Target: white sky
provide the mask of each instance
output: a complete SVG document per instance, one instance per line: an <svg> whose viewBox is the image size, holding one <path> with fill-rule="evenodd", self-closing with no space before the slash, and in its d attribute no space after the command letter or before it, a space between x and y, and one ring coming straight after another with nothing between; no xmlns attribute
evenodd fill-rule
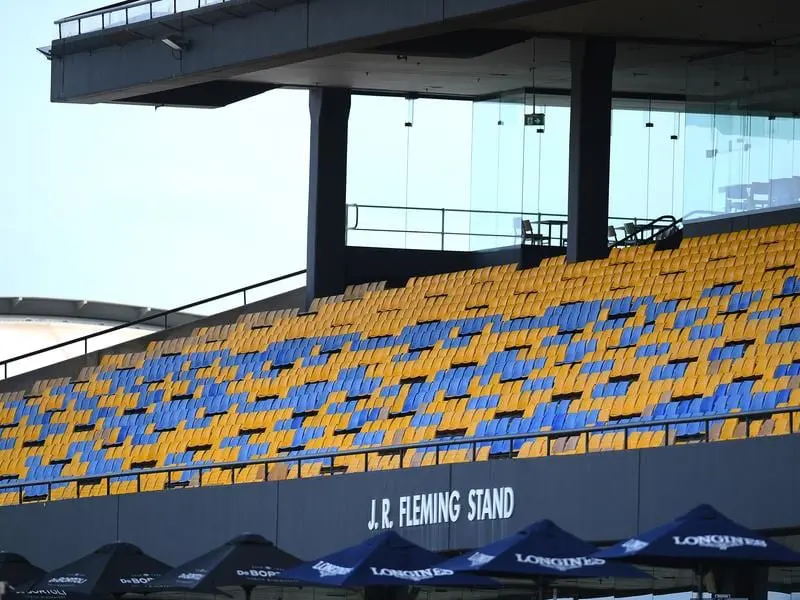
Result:
<svg viewBox="0 0 800 600"><path fill-rule="evenodd" d="M221 110L209 111L99 105L92 106L49 103L49 63L34 50L53 39L55 19L102 5L96 0L1 0L0 71L3 92L0 99L0 246L6 258L0 266L0 295L51 296L169 307L304 268L305 248L309 121L306 92L278 91Z"/></svg>

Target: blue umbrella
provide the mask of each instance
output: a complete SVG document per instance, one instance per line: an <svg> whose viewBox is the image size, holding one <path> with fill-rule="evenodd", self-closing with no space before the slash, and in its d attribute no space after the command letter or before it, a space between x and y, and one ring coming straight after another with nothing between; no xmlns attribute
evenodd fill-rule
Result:
<svg viewBox="0 0 800 600"><path fill-rule="evenodd" d="M43 575L44 571L38 567L33 565L25 558L18 554L4 551L0 551L0 581L6 582L11 586L16 587L21 585Z"/></svg>
<svg viewBox="0 0 800 600"><path fill-rule="evenodd" d="M738 562L756 565L787 566L800 565L800 554L749 529L731 520L710 506L703 504L671 522L619 543L596 554L598 558L615 559L655 566L682 568L697 568L722 563Z"/></svg>
<svg viewBox="0 0 800 600"><path fill-rule="evenodd" d="M282 574L286 568L299 565L303 561L285 552L263 537L255 534L245 534L236 537L224 544L167 572L147 585L153 591L179 591L209 594L213 594L223 587L239 587L243 589L247 600L251 597L253 589L258 586L286 584Z"/></svg>
<svg viewBox="0 0 800 600"><path fill-rule="evenodd" d="M441 556L414 544L391 530L375 536L359 544L285 571L282 577L318 586L342 587L399 586L485 587L498 587L497 583L484 576L456 573L452 570L438 566L443 561Z"/></svg>
<svg viewBox="0 0 800 600"><path fill-rule="evenodd" d="M137 546L127 543L117 542L100 547L95 551L63 567L42 575L23 588L22 593L28 597L44 598L53 597L57 598L110 597L119 598L126 594L146 591L143 586L170 570L169 566L141 551Z"/></svg>
<svg viewBox="0 0 800 600"><path fill-rule="evenodd" d="M594 555L599 551L596 547L563 530L550 520L542 520L510 536L471 552L466 553L446 561L438 566L458 572L467 572L493 574L499 576L518 576L544 578L604 578L608 577L629 578L649 578L647 574L627 564L609 562Z"/></svg>

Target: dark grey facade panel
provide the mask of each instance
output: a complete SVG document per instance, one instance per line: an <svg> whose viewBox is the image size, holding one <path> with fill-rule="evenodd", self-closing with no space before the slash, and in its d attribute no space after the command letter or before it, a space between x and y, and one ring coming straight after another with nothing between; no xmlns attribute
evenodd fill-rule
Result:
<svg viewBox="0 0 800 600"><path fill-rule="evenodd" d="M119 539L136 544L145 551L170 564L176 564L221 544L242 533L258 533L274 541L277 537L277 484L240 484L233 487L218 486L195 489L189 494L173 490L150 493L119 495Z"/></svg>
<svg viewBox="0 0 800 600"><path fill-rule="evenodd" d="M211 28L207 27L194 28L186 32L190 40L196 33L197 41L188 52L184 53L184 62L182 66L185 73L202 71L210 67L215 68L247 61L275 57L309 48L308 33L309 9L305 3L287 6L275 11L266 12L243 19L226 21Z"/></svg>
<svg viewBox="0 0 800 600"><path fill-rule="evenodd" d="M309 479L177 490L0 508L0 548L21 553L44 568L53 568L114 539L137 543L147 552L170 563L182 562L242 532L260 533L301 558L309 559L364 539L389 526L416 542L435 550L463 550L494 540L545 517L586 539L600 543L624 538L670 519L701 502L709 502L750 527L783 531L800 530L800 435L632 451L618 451L581 456L507 460L319 477ZM487 488L491 502L483 502Z"/></svg>
<svg viewBox="0 0 800 600"><path fill-rule="evenodd" d="M119 496L111 497L85 498L78 500L66 500L49 503L41 503L4 508L0 513L0 548L8 552L12 548L38 566L47 570L55 568L96 549L100 546L119 539L117 527Z"/></svg>
<svg viewBox="0 0 800 600"><path fill-rule="evenodd" d="M540 246L527 246L523 249L518 246L482 251L446 251L347 246L345 256L345 280L347 285L351 285L385 280L396 285L403 285L411 277L418 277L505 264L520 263L523 250L537 255L538 263L543 255L549 254L549 248Z"/></svg>
<svg viewBox="0 0 800 600"><path fill-rule="evenodd" d="M406 0L402 2L396 2L368 0L349 0L346 6L327 0L311 0L309 8L308 39L310 47L339 43L349 38L368 37L438 23L443 20L443 0ZM496 5L499 0L492 0Z"/></svg>
<svg viewBox="0 0 800 600"><path fill-rule="evenodd" d="M391 510L388 516L397 530L411 539L432 548L448 548L448 524L434 526L427 530L423 527L399 528L398 499L401 495L449 490L451 475L451 466L437 466L425 468L409 468L401 470L361 473L323 478L289 481L280 483L278 497L278 538L282 547L303 557L310 558L356 543L384 529L380 527L370 529L372 500L379 506L382 499L390 499Z"/></svg>
<svg viewBox="0 0 800 600"><path fill-rule="evenodd" d="M477 13L498 10L505 10L510 18L516 13L542 12L584 2L589 0L508 0L500 2L496 0L443 0L444 18L449 19L467 16Z"/></svg>
<svg viewBox="0 0 800 600"><path fill-rule="evenodd" d="M701 502L707 502L717 507L731 517L757 529L777 530L800 527L800 435L718 444L707 444L701 453L692 446L661 448L641 453L641 473L639 481L639 530L645 530L668 520Z"/></svg>
<svg viewBox="0 0 800 600"><path fill-rule="evenodd" d="M507 486L514 487L514 515L508 520L476 520L469 526L454 527L450 547L455 548L468 548L478 546L513 532L535 521L546 518L556 521L558 525L586 539L597 540L617 539L635 531L636 523L639 452L608 452L588 457L574 456L516 461L494 461L484 464L480 478L463 469L454 470L453 483L456 489Z"/></svg>

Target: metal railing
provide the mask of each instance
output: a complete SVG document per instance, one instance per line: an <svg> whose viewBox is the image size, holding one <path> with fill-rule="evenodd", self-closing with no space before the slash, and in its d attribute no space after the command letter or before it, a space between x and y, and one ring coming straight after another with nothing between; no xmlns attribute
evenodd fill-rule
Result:
<svg viewBox="0 0 800 600"><path fill-rule="evenodd" d="M639 224L633 224L634 231L612 244L612 247L617 247L641 244L645 244L658 239L662 236L666 236L678 229L678 225L682 222L682 219L677 219L671 215L663 215L645 223Z"/></svg>
<svg viewBox="0 0 800 600"><path fill-rule="evenodd" d="M743 439L750 439L750 423L782 414L789 414L789 434L795 434L794 415L800 413L800 406L768 410L653 421L606 425L577 429L472 438L452 438L398 445L364 448L292 457L290 456L193 466L189 465L154 468L98 475L81 476L29 482L0 483L0 494L14 492L18 504L50 498L54 488L75 483L75 498L81 498L81 488L101 486L107 495L114 495L111 485L116 480L128 480L135 478L137 492L143 491L143 477L167 474L163 489L172 489L178 487L172 479L174 473L197 475L196 487L203 487L203 474L217 470L230 470L230 484L237 483L235 471L255 466L264 466L263 481L269 481L270 466L281 464L297 467L297 478L303 478L302 465L329 459L328 472L311 477L335 475L335 459L347 456L363 456L363 472L370 472L369 456L399 455L399 468L414 468L419 465L406 465L405 457L410 451L423 449L435 453L433 465L480 461L478 447L498 442L509 442L509 451L491 455L492 459L515 458L514 443L546 439L546 456L562 455L551 448L552 442L560 438L586 436L584 451L572 453L590 454L588 434L623 433L622 450L630 449L629 441L634 430L664 428L664 446L677 445L675 437L670 441L670 431L681 425L701 423L705 426L699 436L691 440L697 443L710 443L724 440L712 440L710 427L712 423L734 419L745 424L745 433ZM467 461L441 461L443 451L466 447L471 450ZM47 492L26 498L25 491L31 488L45 488Z"/></svg>
<svg viewBox="0 0 800 600"><path fill-rule="evenodd" d="M359 232L409 234L433 236L438 239L439 250L445 250L447 236L463 237L488 238L521 242L522 238L521 220L529 220L537 233L553 246L565 246L567 241L566 231L568 215L561 213L533 212L422 207L381 205L347 204L347 232ZM361 222L363 218L362 211L401 211L404 221L415 214L430 216L431 227L422 228L392 228L385 226L363 226ZM470 222L466 228L450 229L448 225L448 217L457 217L468 218L476 217L489 220L494 218L496 226L498 220L507 220L508 229L500 227L494 232L481 231L479 226L473 227L479 231L471 231L474 224ZM608 219L608 226L630 223L639 226L651 220L638 217L612 217ZM392 221L387 218L378 218L378 222Z"/></svg>
<svg viewBox="0 0 800 600"><path fill-rule="evenodd" d="M121 3L57 20L55 24L58 28L58 35L60 39L113 28L125 26L179 13L229 2L233 2L238 0L133 0L127 3Z"/></svg>
<svg viewBox="0 0 800 600"><path fill-rule="evenodd" d="M729 214L724 212L701 209L697 209L683 215L682 221L687 221L693 218L699 218L719 216L723 216Z"/></svg>
<svg viewBox="0 0 800 600"><path fill-rule="evenodd" d="M14 363L56 350L77 344L83 344L82 356L89 354L88 341L128 328L147 324L154 325L168 329L168 316L183 312L196 307L241 295L243 307L248 304L248 292L306 274L305 269L213 296L174 308L162 311L131 321L75 338L0 361L3 368L3 379L8 379L8 366ZM198 316L198 320L206 317Z"/></svg>

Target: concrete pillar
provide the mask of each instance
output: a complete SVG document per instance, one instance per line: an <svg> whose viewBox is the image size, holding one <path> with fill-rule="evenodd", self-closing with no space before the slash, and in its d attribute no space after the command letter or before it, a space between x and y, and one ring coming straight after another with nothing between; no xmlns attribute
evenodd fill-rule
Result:
<svg viewBox="0 0 800 600"><path fill-rule="evenodd" d="M571 69L572 73L569 160L568 219L568 237L567 260L573 262L608 257L607 226L609 203L609 178L612 84L616 45L614 39L589 37L571 40Z"/></svg>
<svg viewBox="0 0 800 600"><path fill-rule="evenodd" d="M314 298L342 294L345 286L346 208L346 189L348 126L351 98L351 90L340 88L316 88L309 91L310 129L310 147L307 254L307 288L306 299L309 304Z"/></svg>

